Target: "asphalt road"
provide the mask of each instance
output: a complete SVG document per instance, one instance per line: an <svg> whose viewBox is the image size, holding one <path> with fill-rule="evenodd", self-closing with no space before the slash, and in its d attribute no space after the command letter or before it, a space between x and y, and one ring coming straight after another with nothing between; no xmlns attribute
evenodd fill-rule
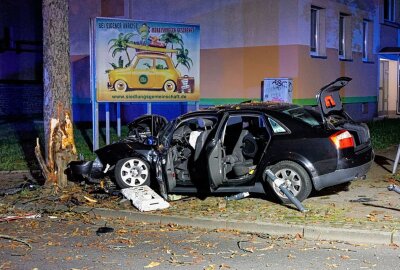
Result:
<svg viewBox="0 0 400 270"><path fill-rule="evenodd" d="M34 219L26 219L0 223L0 269L165 269L328 269L397 269L400 261L400 251L397 246L357 245L346 243L322 241L307 241L297 236L278 237L265 234L250 234L231 231L211 231L173 225L162 225L130 222L122 219L105 220L90 214L83 215L66 212L64 213L54 213ZM113 228L112 232L96 233L101 227Z"/></svg>

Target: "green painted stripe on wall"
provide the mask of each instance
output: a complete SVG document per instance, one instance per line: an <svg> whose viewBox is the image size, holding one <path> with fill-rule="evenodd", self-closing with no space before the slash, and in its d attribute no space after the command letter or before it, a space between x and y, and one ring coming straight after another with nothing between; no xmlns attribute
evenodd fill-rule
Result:
<svg viewBox="0 0 400 270"><path fill-rule="evenodd" d="M215 105L232 104L236 104L245 101L249 100L256 101L261 101L261 99L253 98L254 99L238 98L201 98L200 100L200 104L203 105ZM342 101L344 104L363 103L376 103L377 101L377 97L375 96L361 96L359 97L342 97ZM306 105L313 106L317 105L316 99L314 98L310 98L306 99L293 99L293 103L296 104L305 106Z"/></svg>
<svg viewBox="0 0 400 270"><path fill-rule="evenodd" d="M343 103L376 103L377 101L377 96L365 96L361 97L343 97Z"/></svg>
<svg viewBox="0 0 400 270"><path fill-rule="evenodd" d="M293 103L296 104L304 106L308 105L309 106L316 106L317 104L317 103L315 98L311 98L309 99L293 99Z"/></svg>

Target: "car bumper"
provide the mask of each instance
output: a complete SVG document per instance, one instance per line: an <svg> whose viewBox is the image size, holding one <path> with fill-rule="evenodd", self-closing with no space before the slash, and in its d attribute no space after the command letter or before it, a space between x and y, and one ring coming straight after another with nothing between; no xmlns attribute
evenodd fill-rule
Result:
<svg viewBox="0 0 400 270"><path fill-rule="evenodd" d="M369 162L359 166L350 168L336 170L334 172L319 176L313 178L314 186L316 190L320 190L326 187L332 186L351 181L358 178L365 176L372 164L373 160L369 161Z"/></svg>
<svg viewBox="0 0 400 270"><path fill-rule="evenodd" d="M96 166L94 161L87 161L82 160L78 161L71 161L68 165L68 169L69 173L72 177L71 180L76 181L80 181L82 177L87 179L91 181L97 179L101 178L103 175L103 173L100 166Z"/></svg>
<svg viewBox="0 0 400 270"><path fill-rule="evenodd" d="M89 175L91 171L92 167L93 161L85 161L81 160L83 161L71 161L68 165L68 167L70 171L73 175Z"/></svg>

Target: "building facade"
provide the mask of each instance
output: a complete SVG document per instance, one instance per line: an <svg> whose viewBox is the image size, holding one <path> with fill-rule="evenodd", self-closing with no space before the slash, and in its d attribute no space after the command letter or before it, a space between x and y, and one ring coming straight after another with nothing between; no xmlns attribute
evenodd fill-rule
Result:
<svg viewBox="0 0 400 270"><path fill-rule="evenodd" d="M289 78L293 80L293 103L305 105L315 105L315 95L321 87L339 77L344 76L352 78L352 82L341 92L346 109L352 117L358 120L369 120L378 115L395 114L398 110L398 65L396 53L380 55L380 49L387 47L399 47L399 1L395 0L279 0L195 0L191 1L179 0L170 1L122 0L113 1L107 0L97 1L97 5L93 6L93 1L78 1L70 0L71 16L71 50L74 66L80 66L89 53L88 30L81 26L87 24L90 17L103 16L129 18L137 20L193 23L201 26L201 93L200 106L236 102L251 99L260 99L262 91L262 81L266 78ZM79 97L81 89L74 89L75 97ZM84 98L75 100L84 104ZM83 65L84 70L88 70L88 65ZM380 75L388 73L387 78Z"/></svg>
<svg viewBox="0 0 400 270"><path fill-rule="evenodd" d="M315 105L315 95L322 86L342 76L352 77L351 81L341 92L346 109L355 120L370 120L377 116L395 115L399 113L399 52L400 0L189 0L69 0L73 104L75 120L91 121L89 19L97 17L110 17L149 21L160 21L199 24L201 33L200 70L201 97L198 104L181 102L157 102L152 104L151 111L171 118L199 106L238 102L251 99L260 100L262 93L262 81L267 78L290 78L293 82L292 102L304 105ZM42 31L35 31L42 26L37 22L38 12L36 3L31 16L27 8L15 8L17 4L30 5L37 1L6 1L6 8L2 10L5 19L14 10L19 10L20 15L1 21L0 38L0 82L3 88L11 89L6 85L14 82L35 83L42 78L37 68L41 63L41 53L37 51L40 46L37 41ZM120 108L125 121L150 110L147 103L124 103ZM32 28L21 27L18 17L24 17ZM103 114L105 105L100 104L100 119ZM113 119L115 104L111 104L111 114ZM2 90L1 98L7 97L6 90ZM0 114L8 114L4 107ZM19 41L19 48L14 41ZM27 29L22 32L17 29Z"/></svg>

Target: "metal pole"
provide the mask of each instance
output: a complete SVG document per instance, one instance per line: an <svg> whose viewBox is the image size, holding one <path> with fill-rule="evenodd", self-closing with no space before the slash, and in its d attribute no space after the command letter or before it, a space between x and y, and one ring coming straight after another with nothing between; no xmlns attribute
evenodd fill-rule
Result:
<svg viewBox="0 0 400 270"><path fill-rule="evenodd" d="M307 212L308 211L301 203L285 185L284 181L275 176L275 175L271 170L267 169L265 172L266 175L265 178L271 185L271 189L274 183L275 184L279 187L279 188L293 204L297 207L299 211L303 212Z"/></svg>
<svg viewBox="0 0 400 270"><path fill-rule="evenodd" d="M152 104L149 102L147 102L147 114L152 114Z"/></svg>
<svg viewBox="0 0 400 270"><path fill-rule="evenodd" d="M98 137L99 139L98 105L96 98L96 84L95 71L96 73L95 64L95 23L96 23L95 19L91 19L90 24L90 88L91 92L92 114L92 143L93 141L92 150L94 151L99 149L99 142Z"/></svg>
<svg viewBox="0 0 400 270"><path fill-rule="evenodd" d="M120 116L121 109L120 102L118 102L117 105L117 136L120 137L121 137L121 114Z"/></svg>
<svg viewBox="0 0 400 270"><path fill-rule="evenodd" d="M395 160L393 168L392 174L395 174L397 170L398 162L399 164L400 154L400 145L399 145Z"/></svg>
<svg viewBox="0 0 400 270"><path fill-rule="evenodd" d="M110 113L109 104L108 102L104 105L106 105L106 109L105 107L106 113L106 143L107 145L110 144Z"/></svg>

